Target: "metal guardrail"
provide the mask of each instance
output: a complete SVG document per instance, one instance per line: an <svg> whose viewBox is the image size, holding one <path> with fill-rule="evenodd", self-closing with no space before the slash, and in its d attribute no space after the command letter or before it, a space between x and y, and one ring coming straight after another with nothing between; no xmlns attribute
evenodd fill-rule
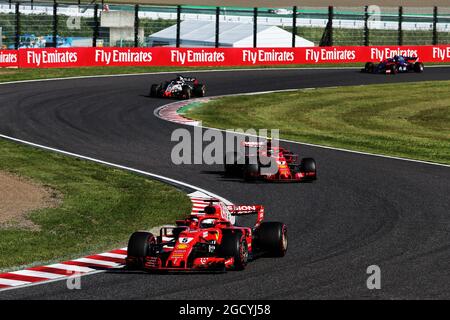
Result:
<svg viewBox="0 0 450 320"><path fill-rule="evenodd" d="M441 44L450 43L450 9L433 7L417 9L414 13L411 8L379 8L371 6L348 8L307 8L297 7L276 9L272 8L203 7L191 6L182 6L109 5L96 3L84 4L65 2L40 2L26 1L20 2L0 1L0 24L3 48L37 47L102 46L133 46L164 45L183 46L181 22L186 21L199 21L212 22L215 29L214 41L202 44L206 46L221 47L220 23L227 22L232 23L251 24L253 29L253 47L258 45L258 31L265 26L277 26L292 33L292 46L298 45L296 35L311 41L316 45L326 46L335 45L397 45L408 44L412 45ZM133 23L122 28L106 27L102 24L102 14L106 12L125 12L133 17ZM176 33L174 43L157 43L148 41L149 35L175 25Z"/></svg>

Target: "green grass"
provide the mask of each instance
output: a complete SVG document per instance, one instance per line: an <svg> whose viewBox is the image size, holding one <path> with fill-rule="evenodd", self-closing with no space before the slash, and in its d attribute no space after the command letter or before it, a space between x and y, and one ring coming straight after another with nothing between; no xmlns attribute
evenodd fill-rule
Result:
<svg viewBox="0 0 450 320"><path fill-rule="evenodd" d="M203 125L225 129L230 128L280 129L281 137L293 140L361 151L450 164L450 81L430 82L412 83L400 94L379 94L384 91L391 92L392 85L375 85L317 89L313 90L299 90L294 92L230 97L214 100L187 111L187 117L203 121Z"/></svg>
<svg viewBox="0 0 450 320"><path fill-rule="evenodd" d="M189 213L191 205L187 196L182 192L170 186L135 174L86 161L41 150L0 139L0 171L10 172L51 188L62 194L63 200L59 207L38 210L30 213L29 218L33 223L39 226L40 231L33 231L12 226L0 228L0 271L24 265L48 263L54 261L78 257L91 253L96 253L126 245L129 235L134 231L173 222Z"/></svg>

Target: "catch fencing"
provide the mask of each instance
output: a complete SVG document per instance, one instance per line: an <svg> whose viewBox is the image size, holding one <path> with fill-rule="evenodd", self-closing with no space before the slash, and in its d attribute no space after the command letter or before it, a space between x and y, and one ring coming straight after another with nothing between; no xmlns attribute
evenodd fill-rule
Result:
<svg viewBox="0 0 450 320"><path fill-rule="evenodd" d="M179 47L268 47L270 43L280 41L280 31L275 32L268 27L276 27L289 33L287 46L299 46L299 37L306 39L314 46L369 46L392 45L437 45L450 43L450 8L432 7L415 8L366 6L362 7L329 7L253 8L176 6L123 5L100 3L83 4L67 1L43 2L35 0L19 2L0 0L0 48L5 49L58 47L152 47L156 46ZM203 34L209 34L208 38L201 40L192 38L191 28L203 28ZM239 28L239 34L249 33L247 39L239 39L230 35L232 30L227 33L228 26ZM170 37L159 36L161 32L166 32Z"/></svg>

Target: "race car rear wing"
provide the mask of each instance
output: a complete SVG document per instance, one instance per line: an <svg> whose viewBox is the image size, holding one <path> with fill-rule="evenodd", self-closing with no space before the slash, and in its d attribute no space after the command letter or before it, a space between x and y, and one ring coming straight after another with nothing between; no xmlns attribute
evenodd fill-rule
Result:
<svg viewBox="0 0 450 320"><path fill-rule="evenodd" d="M228 205L227 207L231 214L231 215L236 216L241 216L257 214L257 220L255 226L255 227L259 226L264 219L264 206L260 205Z"/></svg>
<svg viewBox="0 0 450 320"><path fill-rule="evenodd" d="M177 76L181 77L184 81L191 82L196 82L197 80L197 78L193 77L187 77L180 75Z"/></svg>
<svg viewBox="0 0 450 320"><path fill-rule="evenodd" d="M267 144L266 142L248 141L243 141L242 144L244 147L251 148L261 148L266 146Z"/></svg>

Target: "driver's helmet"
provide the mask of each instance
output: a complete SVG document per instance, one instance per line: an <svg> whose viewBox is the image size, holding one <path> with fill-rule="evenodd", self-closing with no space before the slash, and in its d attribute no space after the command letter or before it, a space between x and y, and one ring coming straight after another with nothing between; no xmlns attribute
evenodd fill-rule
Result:
<svg viewBox="0 0 450 320"><path fill-rule="evenodd" d="M178 75L175 80L178 82L181 82L183 80L182 76Z"/></svg>
<svg viewBox="0 0 450 320"><path fill-rule="evenodd" d="M190 218L188 223L188 227L191 229L194 229L198 227L198 218Z"/></svg>
<svg viewBox="0 0 450 320"><path fill-rule="evenodd" d="M213 218L209 219L206 219L202 220L201 224L201 228L213 228L215 226L217 219Z"/></svg>

